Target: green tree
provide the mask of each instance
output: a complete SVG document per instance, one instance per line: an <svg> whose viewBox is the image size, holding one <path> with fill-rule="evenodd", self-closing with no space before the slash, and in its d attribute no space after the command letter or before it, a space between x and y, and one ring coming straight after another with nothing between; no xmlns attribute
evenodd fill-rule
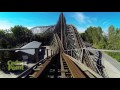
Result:
<svg viewBox="0 0 120 90"><path fill-rule="evenodd" d="M7 48L7 41L3 38L1 38L0 41L0 47L3 48Z"/></svg>
<svg viewBox="0 0 120 90"><path fill-rule="evenodd" d="M113 25L111 25L108 29L108 49L114 49L114 45L115 35L115 29Z"/></svg>
<svg viewBox="0 0 120 90"><path fill-rule="evenodd" d="M5 38L5 31L4 30L0 30L0 38Z"/></svg>
<svg viewBox="0 0 120 90"><path fill-rule="evenodd" d="M17 44L20 44L25 42L29 42L31 37L32 37L32 32L28 29L25 27L17 25L17 26L12 27L11 30L16 40Z"/></svg>
<svg viewBox="0 0 120 90"><path fill-rule="evenodd" d="M87 29L84 34L83 32L81 35L84 40L85 41L86 41L92 44L94 47L99 48L105 48L106 46L106 42L105 38L103 34L102 28L100 27L93 27L91 26L88 28Z"/></svg>

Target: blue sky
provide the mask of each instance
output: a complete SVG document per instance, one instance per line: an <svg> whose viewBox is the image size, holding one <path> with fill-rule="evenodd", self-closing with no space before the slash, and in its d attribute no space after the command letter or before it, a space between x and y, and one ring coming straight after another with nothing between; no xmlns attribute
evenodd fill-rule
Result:
<svg viewBox="0 0 120 90"><path fill-rule="evenodd" d="M60 14L60 12L0 12L0 29L9 29L9 28L14 26L15 25L22 25L26 27L31 28L36 26L40 26L51 25L56 24ZM85 31L87 27L92 26L101 26L104 32L107 32L107 30L110 25L114 25L116 28L120 28L120 12L64 12L64 14L66 18L68 24L72 24L76 26L79 32L83 32Z"/></svg>

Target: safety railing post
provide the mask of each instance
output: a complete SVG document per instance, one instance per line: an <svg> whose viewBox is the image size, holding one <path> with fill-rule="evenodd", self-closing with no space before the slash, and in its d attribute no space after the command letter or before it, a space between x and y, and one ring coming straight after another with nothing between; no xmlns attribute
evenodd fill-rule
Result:
<svg viewBox="0 0 120 90"><path fill-rule="evenodd" d="M71 58L72 56L72 49L70 50L71 52Z"/></svg>
<svg viewBox="0 0 120 90"><path fill-rule="evenodd" d="M81 48L81 61L83 64L83 48Z"/></svg>
<svg viewBox="0 0 120 90"><path fill-rule="evenodd" d="M66 54L68 54L68 50L66 50Z"/></svg>
<svg viewBox="0 0 120 90"><path fill-rule="evenodd" d="M46 49L47 51L47 59L48 57L48 49Z"/></svg>
<svg viewBox="0 0 120 90"><path fill-rule="evenodd" d="M51 51L51 57L52 55L52 49Z"/></svg>

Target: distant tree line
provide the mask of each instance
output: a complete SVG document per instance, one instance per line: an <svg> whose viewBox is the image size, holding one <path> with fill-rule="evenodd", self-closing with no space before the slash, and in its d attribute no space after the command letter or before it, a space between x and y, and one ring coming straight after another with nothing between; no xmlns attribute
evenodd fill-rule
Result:
<svg viewBox="0 0 120 90"><path fill-rule="evenodd" d="M18 25L17 25L13 27L12 27L8 30L0 30L0 49L6 49L15 48L19 48L28 43L32 41L37 41L42 42L42 45L49 45L49 44L52 39L53 34L54 33L50 32L39 34L33 34L31 30L30 30L26 27ZM7 69L7 65L6 67L7 64L6 64L8 60L13 60L15 59L16 61L15 52L16 51L0 51L0 62L0 69L5 70ZM5 65L3 66L1 66L1 65Z"/></svg>
<svg viewBox="0 0 120 90"><path fill-rule="evenodd" d="M80 34L84 41L91 43L93 47L101 49L109 49L116 50L120 50L120 28L115 28L112 24L108 29L108 33L106 34L105 35L101 27L93 27L91 26L85 30L85 32ZM111 54L111 56L119 61L120 61L120 53L108 52L107 52L110 56Z"/></svg>
<svg viewBox="0 0 120 90"><path fill-rule="evenodd" d="M0 49L17 48L17 46L20 46L21 44L30 42L30 40L32 36L33 35L31 31L25 27L17 25L17 26L12 27L8 30L0 30ZM7 68L7 64L6 64L8 60L14 60L15 58L15 51L0 51L0 69L5 70L6 72Z"/></svg>

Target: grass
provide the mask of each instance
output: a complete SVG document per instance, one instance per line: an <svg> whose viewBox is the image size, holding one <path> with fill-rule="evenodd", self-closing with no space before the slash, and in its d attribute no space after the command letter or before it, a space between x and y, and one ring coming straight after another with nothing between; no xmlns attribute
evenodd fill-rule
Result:
<svg viewBox="0 0 120 90"><path fill-rule="evenodd" d="M120 62L120 53L116 52L104 52L106 53L115 59Z"/></svg>
<svg viewBox="0 0 120 90"><path fill-rule="evenodd" d="M107 54L118 61L119 63L120 61L120 52L104 52ZM93 47L98 48L98 46L97 45L93 45Z"/></svg>

